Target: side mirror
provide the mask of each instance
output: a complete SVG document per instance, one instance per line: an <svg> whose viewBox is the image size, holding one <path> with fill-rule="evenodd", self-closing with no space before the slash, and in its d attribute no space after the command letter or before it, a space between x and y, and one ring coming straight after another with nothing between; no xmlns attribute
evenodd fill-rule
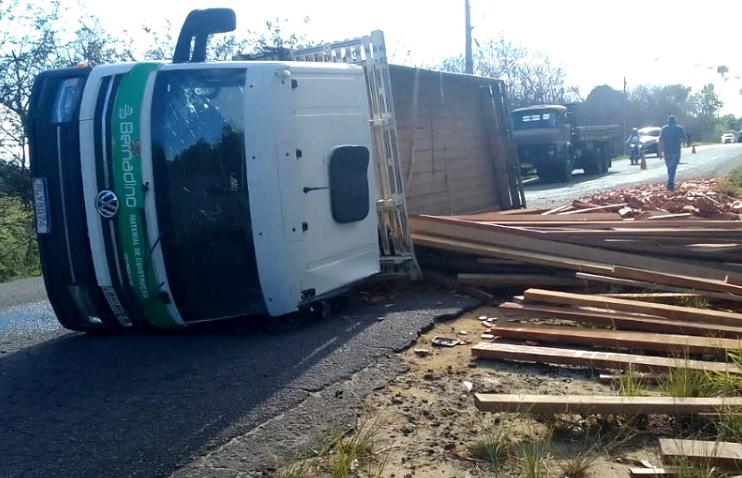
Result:
<svg viewBox="0 0 742 478"><path fill-rule="evenodd" d="M234 10L227 8L194 9L188 15L181 29L173 56L173 63L202 62L206 60L206 48L209 37L213 34L233 31L236 27L236 16ZM193 42L193 48L190 47Z"/></svg>

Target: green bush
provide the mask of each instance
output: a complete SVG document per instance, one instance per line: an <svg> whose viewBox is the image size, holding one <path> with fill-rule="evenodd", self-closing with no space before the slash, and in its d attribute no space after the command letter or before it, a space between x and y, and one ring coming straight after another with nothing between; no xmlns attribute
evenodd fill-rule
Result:
<svg viewBox="0 0 742 478"><path fill-rule="evenodd" d="M40 267L38 253L38 248L32 222L32 213L29 206L25 206L20 200L7 197L0 197L0 282L24 278L40 274Z"/></svg>
<svg viewBox="0 0 742 478"><path fill-rule="evenodd" d="M723 193L733 197L742 197L742 167L738 167L728 176L722 179L719 183L717 188L720 193Z"/></svg>

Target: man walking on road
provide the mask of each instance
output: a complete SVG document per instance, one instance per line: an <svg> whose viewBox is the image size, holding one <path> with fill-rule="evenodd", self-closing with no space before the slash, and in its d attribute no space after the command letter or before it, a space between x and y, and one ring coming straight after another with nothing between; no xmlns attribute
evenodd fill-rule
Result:
<svg viewBox="0 0 742 478"><path fill-rule="evenodd" d="M667 119L668 124L662 127L658 141L658 150L664 158L666 165L668 174L667 185L667 190L672 191L674 188L675 175L680 161L682 142L687 140L686 132L682 126L677 124L676 116L670 114Z"/></svg>

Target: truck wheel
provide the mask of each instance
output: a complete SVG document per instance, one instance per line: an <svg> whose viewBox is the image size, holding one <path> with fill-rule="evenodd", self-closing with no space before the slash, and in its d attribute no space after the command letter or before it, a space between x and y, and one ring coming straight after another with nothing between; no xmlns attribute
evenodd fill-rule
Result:
<svg viewBox="0 0 742 478"><path fill-rule="evenodd" d="M539 166L541 167L537 167L537 174L540 179L544 180L548 180L552 178L554 174L552 168L545 166Z"/></svg>
<svg viewBox="0 0 742 478"><path fill-rule="evenodd" d="M566 159L561 165L557 166L556 176L559 181L563 182L570 182L572 178L573 164L572 159Z"/></svg>
<svg viewBox="0 0 742 478"><path fill-rule="evenodd" d="M601 174L601 161L598 157L594 157L589 160L585 165L583 169L586 174L591 175Z"/></svg>

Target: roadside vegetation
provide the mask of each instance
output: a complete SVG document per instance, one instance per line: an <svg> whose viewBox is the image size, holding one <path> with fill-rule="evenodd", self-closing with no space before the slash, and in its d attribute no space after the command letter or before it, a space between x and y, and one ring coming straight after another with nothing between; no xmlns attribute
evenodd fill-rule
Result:
<svg viewBox="0 0 742 478"><path fill-rule="evenodd" d="M742 167L736 169L728 176L722 179L719 184L718 188L719 192L727 194L734 197L742 197Z"/></svg>
<svg viewBox="0 0 742 478"><path fill-rule="evenodd" d="M30 277L40 274L38 252L32 224L31 211L20 201L11 197L0 197L0 282Z"/></svg>

